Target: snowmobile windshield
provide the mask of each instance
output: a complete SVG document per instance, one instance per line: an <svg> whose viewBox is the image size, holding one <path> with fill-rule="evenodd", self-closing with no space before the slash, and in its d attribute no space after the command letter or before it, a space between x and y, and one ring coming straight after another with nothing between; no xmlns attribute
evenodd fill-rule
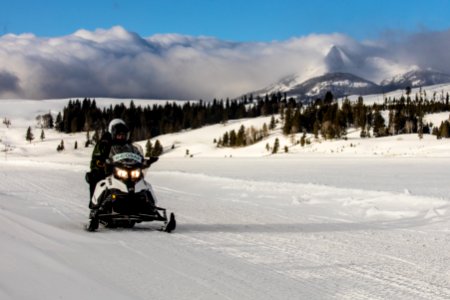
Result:
<svg viewBox="0 0 450 300"><path fill-rule="evenodd" d="M114 145L112 146L109 154L109 158L114 165L122 165L128 168L133 167L142 167L144 160L144 156L140 152L138 148L131 144L126 144L124 145Z"/></svg>
<svg viewBox="0 0 450 300"><path fill-rule="evenodd" d="M116 154L112 157L113 161L113 163L126 161L132 163L137 163L141 164L143 161L143 159L141 155L135 153L129 152L125 152Z"/></svg>

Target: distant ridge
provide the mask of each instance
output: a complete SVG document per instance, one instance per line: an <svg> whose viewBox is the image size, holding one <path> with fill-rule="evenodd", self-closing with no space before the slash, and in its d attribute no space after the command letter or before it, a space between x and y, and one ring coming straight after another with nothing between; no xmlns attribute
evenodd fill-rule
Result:
<svg viewBox="0 0 450 300"><path fill-rule="evenodd" d="M323 97L327 91L331 91L335 97L341 97L353 95L366 95L380 93L384 93L408 87L412 87L410 88L446 83L450 83L450 74L443 73L438 71L417 69L383 80L380 85L350 73L340 72L332 72L319 76L313 77L298 84L298 75L292 75L283 79L278 82L273 84L266 88L251 93L253 94L262 95L280 92L288 94L288 96L297 97L303 102L307 102L313 99ZM334 50L332 55L336 64L342 64L341 54Z"/></svg>

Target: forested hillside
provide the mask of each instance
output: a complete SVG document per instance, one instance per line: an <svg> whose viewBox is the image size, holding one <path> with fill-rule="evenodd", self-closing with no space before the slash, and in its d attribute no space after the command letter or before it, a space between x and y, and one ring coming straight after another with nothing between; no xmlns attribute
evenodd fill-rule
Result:
<svg viewBox="0 0 450 300"><path fill-rule="evenodd" d="M122 118L129 125L134 140L145 140L163 134L178 132L185 129L193 129L212 124L223 123L233 119L249 118L279 114L284 134L310 133L317 137L321 136L325 139L346 138L347 128L361 128L361 137L379 137L392 135L416 133L420 136L431 133L439 137L450 137L450 123L446 121L439 124L424 123L423 118L425 114L450 111L449 97L448 93L429 99L426 94L421 92L412 95L408 88L400 98L385 98L384 103L365 105L363 96L352 102L347 98L338 101L330 91L322 98L306 104L280 93L260 97L246 96L236 100L191 101L180 104L168 101L165 105L141 106L137 105L132 101L128 107L121 103L104 109L98 108L94 99L72 100L56 118L55 126L60 132L70 133L84 131L95 131L94 140L105 130L109 121L114 118ZM233 143L226 136L219 146L246 146L245 142ZM266 135L267 129L262 128L246 131L256 137L255 131L260 130L257 140ZM49 115L40 116L46 126L53 126L53 120L48 120ZM274 124L268 124L269 128L273 130ZM236 134L230 131L229 136Z"/></svg>

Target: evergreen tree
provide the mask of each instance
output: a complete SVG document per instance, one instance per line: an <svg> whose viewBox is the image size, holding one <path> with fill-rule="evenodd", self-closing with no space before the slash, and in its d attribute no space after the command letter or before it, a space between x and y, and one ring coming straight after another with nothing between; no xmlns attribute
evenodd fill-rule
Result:
<svg viewBox="0 0 450 300"><path fill-rule="evenodd" d="M53 118L51 113L49 113L42 116L43 127L46 128L50 128L50 129L54 128L54 123Z"/></svg>
<svg viewBox="0 0 450 300"><path fill-rule="evenodd" d="M274 117L273 114L270 121L269 128L270 130L274 130L276 126L276 122Z"/></svg>
<svg viewBox="0 0 450 300"><path fill-rule="evenodd" d="M160 156L163 152L163 147L159 140L156 140L155 143L154 148L153 146L152 156Z"/></svg>
<svg viewBox="0 0 450 300"><path fill-rule="evenodd" d="M3 123L8 129L11 125L11 122L8 118L4 118Z"/></svg>
<svg viewBox="0 0 450 300"><path fill-rule="evenodd" d="M152 155L152 153L153 149L152 144L150 140L147 140L146 147L145 157L151 157Z"/></svg>
<svg viewBox="0 0 450 300"><path fill-rule="evenodd" d="M373 118L373 133L375 137L380 137L385 136L386 129L385 126L385 121L378 109L374 111Z"/></svg>
<svg viewBox="0 0 450 300"><path fill-rule="evenodd" d="M65 149L64 145L64 141L62 139L60 143L57 147L57 151L59 152L64 150Z"/></svg>
<svg viewBox="0 0 450 300"><path fill-rule="evenodd" d="M244 125L241 125L238 131L236 141L236 146L241 147L246 145L245 134L245 129Z"/></svg>
<svg viewBox="0 0 450 300"><path fill-rule="evenodd" d="M45 138L45 134L43 129L42 128L40 138L42 142Z"/></svg>
<svg viewBox="0 0 450 300"><path fill-rule="evenodd" d="M314 123L313 128L313 133L315 138L317 139L319 135L320 128L320 124L318 120L317 119Z"/></svg>
<svg viewBox="0 0 450 300"><path fill-rule="evenodd" d="M230 132L229 143L230 147L235 147L237 142L237 135L235 131L236 130L231 130Z"/></svg>
<svg viewBox="0 0 450 300"><path fill-rule="evenodd" d="M64 129L63 118L61 114L61 112L59 112L56 118L55 125L56 129L60 131L63 131Z"/></svg>
<svg viewBox="0 0 450 300"><path fill-rule="evenodd" d="M283 132L286 135L292 133L291 130L293 126L293 115L292 110L289 106L285 111L284 121Z"/></svg>
<svg viewBox="0 0 450 300"><path fill-rule="evenodd" d="M336 136L336 129L334 125L331 121L326 121L322 124L321 129L321 133L324 139L334 139Z"/></svg>
<svg viewBox="0 0 450 300"><path fill-rule="evenodd" d="M439 136L442 138L446 138L450 137L450 123L447 121L445 121L441 123L439 130Z"/></svg>
<svg viewBox="0 0 450 300"><path fill-rule="evenodd" d="M439 129L437 127L433 127L432 131L432 135L435 135L437 138L438 139L442 138L440 136Z"/></svg>
<svg viewBox="0 0 450 300"><path fill-rule="evenodd" d="M225 132L223 136L222 143L222 145L226 147L229 146L229 136L228 132Z"/></svg>
<svg viewBox="0 0 450 300"><path fill-rule="evenodd" d="M28 127L26 134L26 140L30 142L31 144L32 140L34 140L34 135L33 135L31 127Z"/></svg>
<svg viewBox="0 0 450 300"><path fill-rule="evenodd" d="M301 147L304 147L306 142L306 133L304 132L300 140Z"/></svg>
<svg viewBox="0 0 450 300"><path fill-rule="evenodd" d="M264 122L262 131L263 137L267 137L269 136L269 132L266 122L265 124Z"/></svg>
<svg viewBox="0 0 450 300"><path fill-rule="evenodd" d="M324 103L327 104L331 104L333 101L334 97L331 91L327 91L324 98Z"/></svg>
<svg viewBox="0 0 450 300"><path fill-rule="evenodd" d="M423 139L424 129L423 120L421 116L418 121L418 126L417 124L418 129L417 132L420 139Z"/></svg>
<svg viewBox="0 0 450 300"><path fill-rule="evenodd" d="M86 132L86 138L85 147L87 148L91 143L90 137L90 133L88 129Z"/></svg>
<svg viewBox="0 0 450 300"><path fill-rule="evenodd" d="M279 141L278 137L277 139L276 137L274 144L272 152L272 154L276 154L278 151L280 146Z"/></svg>

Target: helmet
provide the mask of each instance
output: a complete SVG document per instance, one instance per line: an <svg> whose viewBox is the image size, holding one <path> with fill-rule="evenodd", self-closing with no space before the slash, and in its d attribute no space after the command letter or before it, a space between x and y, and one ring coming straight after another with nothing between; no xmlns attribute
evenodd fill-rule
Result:
<svg viewBox="0 0 450 300"><path fill-rule="evenodd" d="M121 119L114 119L109 123L108 130L111 134L112 140L113 142L118 143L126 143L129 139L130 135L129 130L125 122Z"/></svg>

